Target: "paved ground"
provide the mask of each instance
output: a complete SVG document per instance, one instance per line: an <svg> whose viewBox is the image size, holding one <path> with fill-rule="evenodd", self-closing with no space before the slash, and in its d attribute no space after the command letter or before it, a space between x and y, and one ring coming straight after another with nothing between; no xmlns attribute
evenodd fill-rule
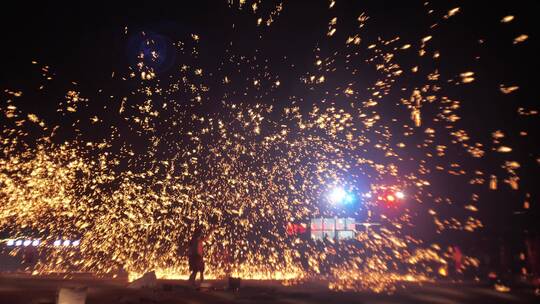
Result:
<svg viewBox="0 0 540 304"><path fill-rule="evenodd" d="M410 286L406 289L397 291L393 294L375 294L367 292L332 292L325 289L323 285L312 284L300 286L288 287L282 286L276 282L270 282L252 281L242 282L243 286L238 292L230 292L223 290L224 282L213 282L213 290L201 291L193 290L180 281L158 281L157 288L135 290L126 288L126 283L117 280L73 279L69 280L54 278L19 277L0 275L0 304L50 304L55 303L56 294L59 287L88 286L87 304L136 304L149 303L164 304L231 303L247 304L256 303L283 303L294 304L327 303L337 304L346 303L371 303L375 304L408 303L429 303L448 304L471 303L540 303L540 296L534 294L534 290L526 287L514 288L508 293L500 293L489 287L476 284L457 284L445 283L429 284L422 286Z"/></svg>

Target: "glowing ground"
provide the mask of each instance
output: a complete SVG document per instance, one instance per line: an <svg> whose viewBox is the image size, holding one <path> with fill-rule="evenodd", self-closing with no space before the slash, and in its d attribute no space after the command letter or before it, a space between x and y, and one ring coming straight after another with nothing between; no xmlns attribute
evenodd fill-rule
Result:
<svg viewBox="0 0 540 304"><path fill-rule="evenodd" d="M410 286L405 290L399 290L392 294L379 294L368 292L332 292L327 290L322 283L311 283L300 286L283 286L275 281L246 281L238 292L228 292L223 290L224 282L218 281L211 281L216 290L198 291L188 288L184 281L160 281L155 289L145 289L135 290L126 288L124 282L115 280L79 279L66 280L46 278L12 277L1 276L0 281L0 303L18 304L23 303L55 303L55 299L58 288L64 286L88 286L87 304L130 303L237 303L442 303L446 304L471 303L537 303L539 297L534 294L534 290L528 286L515 287L509 292L501 293L486 285L467 283L458 284L442 282Z"/></svg>

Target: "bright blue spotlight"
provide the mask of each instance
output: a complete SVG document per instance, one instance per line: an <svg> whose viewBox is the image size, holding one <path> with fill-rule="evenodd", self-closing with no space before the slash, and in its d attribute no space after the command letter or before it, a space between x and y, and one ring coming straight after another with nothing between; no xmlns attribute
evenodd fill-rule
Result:
<svg viewBox="0 0 540 304"><path fill-rule="evenodd" d="M330 203L335 204L348 204L353 203L355 199L354 194L351 193L345 190L341 187L334 187L330 192L328 196Z"/></svg>
<svg viewBox="0 0 540 304"><path fill-rule="evenodd" d="M332 189L328 197L331 203L335 204L340 203L346 198L347 194L347 193L344 189L340 187L335 187L337 188Z"/></svg>

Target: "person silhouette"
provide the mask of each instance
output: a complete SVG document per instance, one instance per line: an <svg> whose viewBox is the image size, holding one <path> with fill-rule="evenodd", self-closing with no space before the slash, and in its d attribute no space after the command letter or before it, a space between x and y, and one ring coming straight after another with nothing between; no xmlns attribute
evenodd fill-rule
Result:
<svg viewBox="0 0 540 304"><path fill-rule="evenodd" d="M208 237L203 237L203 232L201 229L197 229L194 233L188 245L188 259L189 269L191 273L188 281L194 286L196 285L195 282L197 273L200 273L200 283L202 284L204 280L204 275L205 265L203 256L204 252L204 243Z"/></svg>

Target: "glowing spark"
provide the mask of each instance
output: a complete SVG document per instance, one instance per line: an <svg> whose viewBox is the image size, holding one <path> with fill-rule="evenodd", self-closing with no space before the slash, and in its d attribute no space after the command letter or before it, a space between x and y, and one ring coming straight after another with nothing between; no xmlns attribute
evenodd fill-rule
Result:
<svg viewBox="0 0 540 304"><path fill-rule="evenodd" d="M528 39L528 35L523 34L517 37L513 40L513 44L516 44L521 43Z"/></svg>
<svg viewBox="0 0 540 304"><path fill-rule="evenodd" d="M503 17L501 20L502 23L508 23L514 20L514 16L510 15Z"/></svg>

